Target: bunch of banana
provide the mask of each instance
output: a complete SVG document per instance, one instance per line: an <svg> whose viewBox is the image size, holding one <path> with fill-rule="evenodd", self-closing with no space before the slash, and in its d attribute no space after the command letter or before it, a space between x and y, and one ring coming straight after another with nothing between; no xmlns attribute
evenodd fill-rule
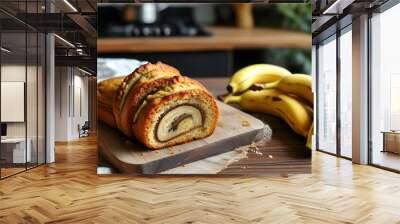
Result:
<svg viewBox="0 0 400 224"><path fill-rule="evenodd" d="M302 74L292 74L284 68L275 65L265 64L254 64L241 69L234 74L231 79L227 88L230 93L225 99L225 103L237 103L245 110L270 114L281 118L298 134L304 136L307 140L306 146L311 148L311 138L313 134L313 96L311 84L311 76ZM262 88L259 90L253 90L251 87L255 85Z"/></svg>

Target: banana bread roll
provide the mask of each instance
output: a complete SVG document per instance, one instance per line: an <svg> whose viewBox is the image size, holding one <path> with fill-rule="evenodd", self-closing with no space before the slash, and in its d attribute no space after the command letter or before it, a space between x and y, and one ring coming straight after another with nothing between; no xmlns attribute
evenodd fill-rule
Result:
<svg viewBox="0 0 400 224"><path fill-rule="evenodd" d="M157 149L184 143L190 141L206 137L212 134L216 127L219 116L219 112L215 100L209 92L197 81L181 75L177 69L159 62L155 64L149 63L140 67L122 80L119 87L116 91L114 100L111 101L114 118L113 127L117 128L128 137L137 139L147 147L153 149ZM109 121L109 118L99 118L103 121ZM109 115L104 113L98 115L100 116ZM106 105L109 109L110 103ZM101 83L99 85L107 86Z"/></svg>

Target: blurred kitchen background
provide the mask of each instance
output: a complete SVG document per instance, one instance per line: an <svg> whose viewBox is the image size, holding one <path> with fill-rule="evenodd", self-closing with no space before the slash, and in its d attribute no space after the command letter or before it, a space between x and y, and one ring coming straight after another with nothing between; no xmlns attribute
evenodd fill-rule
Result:
<svg viewBox="0 0 400 224"><path fill-rule="evenodd" d="M311 66L311 4L208 4L162 3L128 4L104 3L98 5L98 32L97 49L99 58L123 58L136 59L142 61L161 61L173 65L181 70L183 74L196 77L228 77L235 71L247 65L259 63L268 63L280 65L295 73L301 73L310 74Z"/></svg>

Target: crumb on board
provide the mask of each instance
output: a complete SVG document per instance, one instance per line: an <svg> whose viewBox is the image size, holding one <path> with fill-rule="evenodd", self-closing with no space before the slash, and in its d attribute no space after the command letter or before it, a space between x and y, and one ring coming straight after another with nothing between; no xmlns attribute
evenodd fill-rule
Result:
<svg viewBox="0 0 400 224"><path fill-rule="evenodd" d="M250 125L249 121L245 120L241 120L241 123L242 127L250 127Z"/></svg>
<svg viewBox="0 0 400 224"><path fill-rule="evenodd" d="M248 146L250 149L254 149L257 148L256 142L255 144L254 142L252 143Z"/></svg>
<svg viewBox="0 0 400 224"><path fill-rule="evenodd" d="M248 148L249 150L248 151L257 155L263 156L264 154L260 149L258 145L255 143L253 143L249 145Z"/></svg>
<svg viewBox="0 0 400 224"><path fill-rule="evenodd" d="M263 155L263 153L259 151L256 151L254 152L258 155Z"/></svg>

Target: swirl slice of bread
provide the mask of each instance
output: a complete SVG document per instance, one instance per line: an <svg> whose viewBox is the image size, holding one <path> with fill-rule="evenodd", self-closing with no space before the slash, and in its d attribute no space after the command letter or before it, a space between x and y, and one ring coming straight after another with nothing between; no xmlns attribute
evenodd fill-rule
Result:
<svg viewBox="0 0 400 224"><path fill-rule="evenodd" d="M155 64L148 63L142 66L137 69L125 78L112 79L106 80L98 84L99 111L99 119L112 127L117 128L128 137L137 139L147 147L153 149L157 149L184 143L190 141L210 136L216 127L219 116L219 112L215 100L205 87L198 82L187 77L181 75L177 69L159 62ZM119 87L115 88L115 83L119 81ZM108 89L110 93L105 93ZM114 117L110 118L111 113Z"/></svg>

